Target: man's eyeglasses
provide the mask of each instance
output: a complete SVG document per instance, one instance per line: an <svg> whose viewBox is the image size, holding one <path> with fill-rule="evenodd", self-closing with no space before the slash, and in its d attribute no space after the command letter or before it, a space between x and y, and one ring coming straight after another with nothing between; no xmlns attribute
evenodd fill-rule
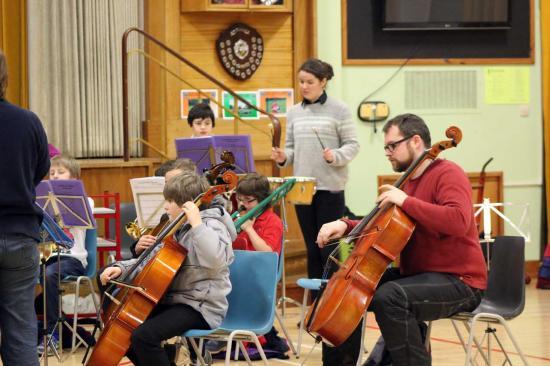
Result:
<svg viewBox="0 0 550 366"><path fill-rule="evenodd" d="M237 201L244 203L250 203L256 201L256 198L246 198L239 196L236 197Z"/></svg>
<svg viewBox="0 0 550 366"><path fill-rule="evenodd" d="M389 143L385 145L384 146L384 150L389 153L392 153L396 149L399 144L413 137L415 135L410 135L412 136L405 137L397 141Z"/></svg>

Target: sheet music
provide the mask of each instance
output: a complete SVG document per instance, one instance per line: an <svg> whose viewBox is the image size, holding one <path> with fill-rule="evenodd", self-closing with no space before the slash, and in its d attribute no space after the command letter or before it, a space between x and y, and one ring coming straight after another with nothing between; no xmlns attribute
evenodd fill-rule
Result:
<svg viewBox="0 0 550 366"><path fill-rule="evenodd" d="M154 228L159 222L161 217L164 213L164 204L165 200L163 194L163 190L165 185L165 181L164 177L145 177L143 178L135 178L130 180L136 211L138 225L143 228Z"/></svg>

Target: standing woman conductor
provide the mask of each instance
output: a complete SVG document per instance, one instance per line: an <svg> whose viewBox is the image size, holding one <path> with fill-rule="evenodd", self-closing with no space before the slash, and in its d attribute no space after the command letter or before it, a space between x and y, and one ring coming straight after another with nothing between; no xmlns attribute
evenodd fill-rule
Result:
<svg viewBox="0 0 550 366"><path fill-rule="evenodd" d="M309 278L321 278L324 265L334 247L319 248L316 242L317 234L323 224L340 218L344 215L345 203L344 189L348 178L348 164L358 153L359 145L354 124L349 109L344 103L329 96L325 90L327 83L334 75L331 65L318 59L313 58L304 62L299 69L298 76L302 101L288 110L285 149L273 148L271 158L281 166L293 165L293 175L304 177L315 177L317 181L317 190L310 205L296 205L296 212L307 248L308 272ZM343 358L347 358L359 351L354 349L347 352L338 352L323 345L323 365L347 365ZM355 359L348 364L355 364Z"/></svg>

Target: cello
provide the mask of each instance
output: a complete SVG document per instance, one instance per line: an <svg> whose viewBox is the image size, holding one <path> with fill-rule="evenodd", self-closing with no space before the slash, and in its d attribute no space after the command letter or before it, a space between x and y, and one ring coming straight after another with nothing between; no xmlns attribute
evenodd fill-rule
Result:
<svg viewBox="0 0 550 366"><path fill-rule="evenodd" d="M319 341L323 341L334 346L338 346L348 339L361 320L372 299L379 281L389 264L395 260L410 238L416 225L399 207L392 205L381 207L377 205L368 215L364 217L346 237L340 240L339 246L354 246L349 256L321 289L317 298L309 310L305 321L307 331ZM401 188L426 160L434 160L442 150L454 147L462 140L462 134L459 128L453 126L446 129L446 135L450 140L438 142L421 154L395 183L394 187Z"/></svg>
<svg viewBox="0 0 550 366"><path fill-rule="evenodd" d="M187 221L186 216L183 212L161 232L153 245L144 251L136 263L120 281L110 281L124 285L116 298L120 301L110 315L86 365L91 366L116 366L125 355L130 345L130 338L133 330L143 323L165 294L184 261L186 256L186 251L175 239L174 235ZM211 187L208 191L198 196L194 201L198 205L210 203L215 196L235 188L239 177L232 171L224 171L222 178L225 183ZM138 267L161 242L164 246L154 254L143 269L136 276L129 285L123 282L132 275Z"/></svg>

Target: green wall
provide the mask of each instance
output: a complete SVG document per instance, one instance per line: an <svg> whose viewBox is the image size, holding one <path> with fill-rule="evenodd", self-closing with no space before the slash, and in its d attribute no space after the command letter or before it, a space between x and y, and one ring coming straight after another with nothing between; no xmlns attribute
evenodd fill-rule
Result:
<svg viewBox="0 0 550 366"><path fill-rule="evenodd" d="M484 103L484 66L416 66L406 65L388 85L369 99L388 102L392 116L407 112L419 114L427 121L432 134L432 141L445 140L444 131L450 125L460 126L464 138L458 148L443 152L443 156L458 163L468 172L479 172L484 162L490 157L494 157L487 171L502 171L504 175L504 201L516 204L528 204L530 221L529 228L531 241L526 245L526 260L538 260L541 244L541 224L543 164L541 86L539 23L539 0L535 0L535 31L536 57L535 64L527 66L530 72L530 96L528 116L520 117L520 104L497 105ZM391 166L384 156L382 124L378 123L378 133L374 133L372 124L361 122L356 116L356 110L361 100L381 85L394 73L398 66L343 66L341 52L341 1L329 0L317 0L318 57L330 63L335 70L335 78L329 82L328 93L346 102L352 111L357 125L361 149L359 155L351 164L350 180L347 187L346 196L349 208L356 214L365 214L372 209L376 195L376 179L378 175L392 174ZM475 70L477 74L477 89L478 107L474 110L463 111L405 110L404 73L408 70ZM504 213L515 223L519 222L523 207L517 205L504 208ZM505 224L506 235L517 235L509 225Z"/></svg>

